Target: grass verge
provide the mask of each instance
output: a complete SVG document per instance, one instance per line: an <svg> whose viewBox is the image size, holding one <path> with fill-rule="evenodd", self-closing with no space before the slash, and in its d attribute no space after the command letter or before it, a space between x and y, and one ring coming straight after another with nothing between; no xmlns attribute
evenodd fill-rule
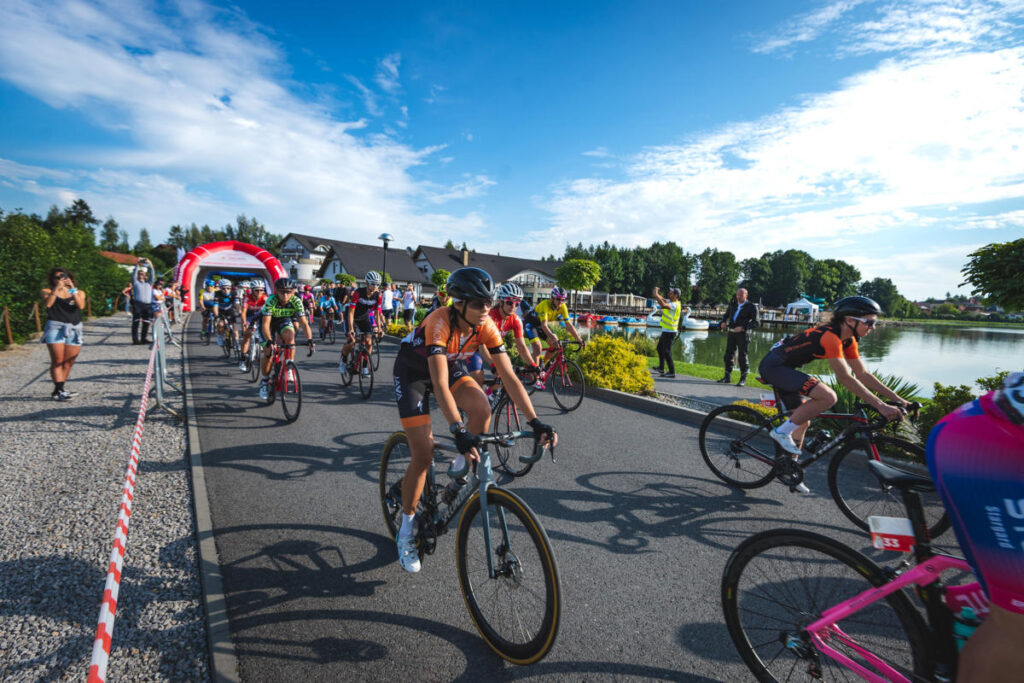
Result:
<svg viewBox="0 0 1024 683"><path fill-rule="evenodd" d="M713 380L721 379L724 373L724 369L719 366L715 366L698 364L675 361L676 374ZM755 388L770 390L767 386L757 381L755 375L757 374L752 371L748 376L747 381L747 386ZM651 357L647 357L648 368L656 368L658 363L657 358ZM738 381L739 376L737 371L734 370L733 378Z"/></svg>

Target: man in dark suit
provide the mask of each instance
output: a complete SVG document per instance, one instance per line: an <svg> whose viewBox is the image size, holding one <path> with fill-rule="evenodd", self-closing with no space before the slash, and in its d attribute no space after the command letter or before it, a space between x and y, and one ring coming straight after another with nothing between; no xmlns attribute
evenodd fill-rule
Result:
<svg viewBox="0 0 1024 683"><path fill-rule="evenodd" d="M759 314L756 304L747 300L747 290L743 288L738 288L735 299L730 303L720 325L721 330L728 330L727 348L725 354L725 376L717 383L731 383L731 375L733 367L733 358L734 354L738 355L738 364L741 374L737 386L745 386L749 368L748 355L748 331L759 326Z"/></svg>

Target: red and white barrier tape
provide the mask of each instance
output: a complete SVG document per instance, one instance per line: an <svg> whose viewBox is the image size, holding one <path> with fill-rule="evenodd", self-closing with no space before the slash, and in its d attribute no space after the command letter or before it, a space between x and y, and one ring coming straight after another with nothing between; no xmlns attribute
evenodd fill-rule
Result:
<svg viewBox="0 0 1024 683"><path fill-rule="evenodd" d="M89 670L88 683L104 683L111 646L117 602L127 540L129 522L143 430L156 357L156 344L154 344L151 354L136 424L132 440L123 493L100 611Z"/></svg>

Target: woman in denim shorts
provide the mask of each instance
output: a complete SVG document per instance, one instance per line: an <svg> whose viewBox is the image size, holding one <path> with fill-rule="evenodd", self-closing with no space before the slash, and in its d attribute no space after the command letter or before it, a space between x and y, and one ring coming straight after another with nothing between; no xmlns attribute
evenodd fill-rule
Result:
<svg viewBox="0 0 1024 683"><path fill-rule="evenodd" d="M65 389L65 384L75 361L79 353L83 338L82 311L86 302L84 292L76 288L72 272L65 268L55 267L50 270L47 276L49 287L42 290L42 298L48 317L41 341L47 344L51 362L50 372L54 387L51 397L55 400L67 401L74 395Z"/></svg>

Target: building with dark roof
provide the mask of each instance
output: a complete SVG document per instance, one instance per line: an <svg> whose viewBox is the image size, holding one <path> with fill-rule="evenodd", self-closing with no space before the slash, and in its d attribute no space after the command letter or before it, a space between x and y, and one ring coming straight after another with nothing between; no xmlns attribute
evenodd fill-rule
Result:
<svg viewBox="0 0 1024 683"><path fill-rule="evenodd" d="M288 233L278 245L276 254L291 278L306 283L310 283L315 279L317 271L324 261L329 250L328 239L294 233Z"/></svg>
<svg viewBox="0 0 1024 683"><path fill-rule="evenodd" d="M488 272L497 284L512 280L522 287L527 298L536 303L541 299L549 297L551 288L556 284L555 269L561 265L562 261L542 261L462 250L441 248L419 245L412 255L412 259L428 281L435 270L443 269L450 272L465 266L478 267Z"/></svg>
<svg viewBox="0 0 1024 683"><path fill-rule="evenodd" d="M325 240L328 251L322 264L317 272L316 277L334 280L339 273L347 273L354 276L362 283L366 272L372 270L383 273L385 266L385 250L382 246L361 244L331 240ZM413 262L405 248L388 248L386 252L386 270L391 277L392 281L404 285L410 283L417 285L417 289L426 282L426 278Z"/></svg>

